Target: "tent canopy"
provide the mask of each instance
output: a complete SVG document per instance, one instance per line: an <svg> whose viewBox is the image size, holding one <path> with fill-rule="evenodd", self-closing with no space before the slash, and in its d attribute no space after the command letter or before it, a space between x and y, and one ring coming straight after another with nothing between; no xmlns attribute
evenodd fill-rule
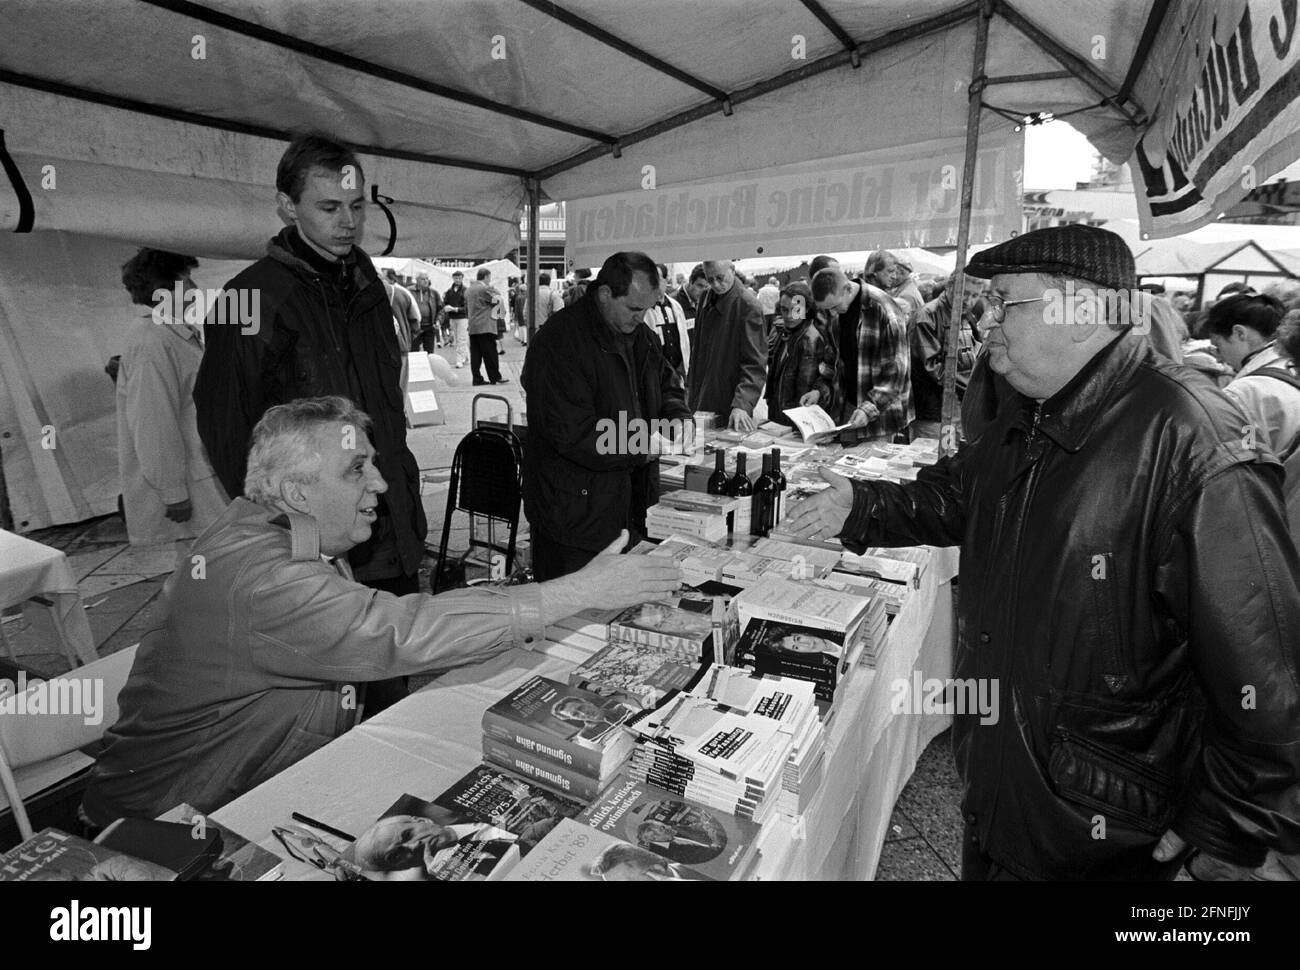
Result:
<svg viewBox="0 0 1300 970"><path fill-rule="evenodd" d="M954 147L960 163L971 91L981 100L981 138L1006 145L1010 128L1046 114L1065 117L1113 161L1134 160L1144 232L1166 234L1204 222L1246 193L1248 176L1261 183L1300 153L1300 118L1292 5L1260 0L1176 4L1163 0L708 0L373 0L6 0L0 42L0 232L0 329L3 333L0 446L16 521L22 529L108 512L116 502L112 390L100 370L133 318L114 272L133 246L148 245L215 259L256 259L278 229L273 173L286 141L298 132L325 132L357 148L373 199L362 247L373 255L500 258L519 246L519 215L526 198L575 200L749 178L753 173L830 172L843 159L924 157L932 144ZM907 200L908 217L825 249L952 245L947 232L909 241L910 213L953 205L960 165L940 177L917 168L875 195ZM985 74L973 79L978 23L988 14ZM50 425L77 448L42 449L42 429ZM994 242L987 220L974 242ZM1004 152L999 174L1015 177Z"/></svg>
<svg viewBox="0 0 1300 970"><path fill-rule="evenodd" d="M518 244L518 214L530 177L553 199L576 199L637 188L651 165L659 187L865 151L964 134L978 3L935 0L892 2L748 0L626 2L515 0L392 0L360 6L351 0L59 0L9 0L0 45L0 126L32 196L33 224L218 256L255 258L276 228L270 182L284 138L307 129L328 132L359 147L370 182L394 201L395 254L501 256ZM1111 0L1043 0L1034 4L995 2L989 35L985 124L1007 124L1044 111L1066 116L1115 161L1126 161L1145 132L1149 156L1169 123L1164 117L1193 96L1201 55L1235 26L1246 2L1192 5ZM372 213L366 247L377 254L390 243L387 220ZM14 226L23 206L0 195L0 225ZM1256 33L1267 42L1268 8L1257 2ZM57 192L41 186L49 165L55 168Z"/></svg>

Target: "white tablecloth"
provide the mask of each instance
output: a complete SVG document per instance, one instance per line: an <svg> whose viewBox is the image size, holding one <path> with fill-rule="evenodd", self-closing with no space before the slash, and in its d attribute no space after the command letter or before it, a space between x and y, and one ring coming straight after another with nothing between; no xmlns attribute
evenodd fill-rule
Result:
<svg viewBox="0 0 1300 970"><path fill-rule="evenodd" d="M63 638L65 651L70 648L83 664L97 659L93 637L82 603L75 576L65 553L8 531L0 530L0 608L20 604L35 596L44 596L53 603L52 614L57 633Z"/></svg>
<svg viewBox="0 0 1300 970"><path fill-rule="evenodd" d="M952 619L950 578L956 573L956 550L936 550L917 595L911 596L893 624L875 671L861 667L853 673L829 725L826 773L821 789L798 825L780 819L770 822L761 843L760 879L868 879L873 875L894 803L927 742L949 725L948 715L891 715L889 684L919 668L926 678L951 676ZM273 826L289 823L295 811L357 836L405 792L431 800L479 763L482 712L528 677L539 673L562 681L581 656L555 644L534 652L514 649L487 662L451 672L214 813L212 818L282 856L285 852L270 832ZM285 878L328 878L305 864L288 860Z"/></svg>

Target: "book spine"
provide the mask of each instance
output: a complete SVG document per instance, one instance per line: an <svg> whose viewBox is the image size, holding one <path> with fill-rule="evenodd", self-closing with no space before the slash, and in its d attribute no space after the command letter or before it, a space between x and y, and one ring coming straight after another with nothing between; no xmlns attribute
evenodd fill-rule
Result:
<svg viewBox="0 0 1300 970"><path fill-rule="evenodd" d="M596 799L601 789L598 779L563 768L506 744L500 744L485 736L483 743L484 759L494 765L516 772L533 783L564 795L586 802Z"/></svg>
<svg viewBox="0 0 1300 970"><path fill-rule="evenodd" d="M549 763L573 772L596 777L600 774L602 754L598 749L586 747L556 736L542 729L513 721L489 708L483 715L482 726L485 735L529 754L541 763Z"/></svg>

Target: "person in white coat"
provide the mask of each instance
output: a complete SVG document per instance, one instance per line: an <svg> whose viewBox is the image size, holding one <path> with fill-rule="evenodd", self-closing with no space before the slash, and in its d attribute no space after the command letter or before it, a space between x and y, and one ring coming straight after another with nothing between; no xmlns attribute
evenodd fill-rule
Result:
<svg viewBox="0 0 1300 970"><path fill-rule="evenodd" d="M149 308L128 332L116 383L118 459L128 537L132 546L193 539L219 517L230 502L207 458L197 431L193 387L203 353L201 326L187 322L186 305L194 309L189 315L202 322L204 309L200 302L184 296L195 290L189 272L198 265L195 257L143 248L122 268L122 281L136 305Z"/></svg>

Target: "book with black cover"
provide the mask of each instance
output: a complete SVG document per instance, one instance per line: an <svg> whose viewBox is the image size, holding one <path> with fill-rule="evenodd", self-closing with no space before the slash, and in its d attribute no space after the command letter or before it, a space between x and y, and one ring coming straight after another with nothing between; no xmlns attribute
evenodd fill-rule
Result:
<svg viewBox="0 0 1300 970"><path fill-rule="evenodd" d="M199 874L196 881L202 882L221 881L274 881L283 877L283 860L275 854L252 842L186 803L182 803L160 816L160 821L184 823L196 834L205 830L218 832L222 839L220 853L211 866Z"/></svg>

